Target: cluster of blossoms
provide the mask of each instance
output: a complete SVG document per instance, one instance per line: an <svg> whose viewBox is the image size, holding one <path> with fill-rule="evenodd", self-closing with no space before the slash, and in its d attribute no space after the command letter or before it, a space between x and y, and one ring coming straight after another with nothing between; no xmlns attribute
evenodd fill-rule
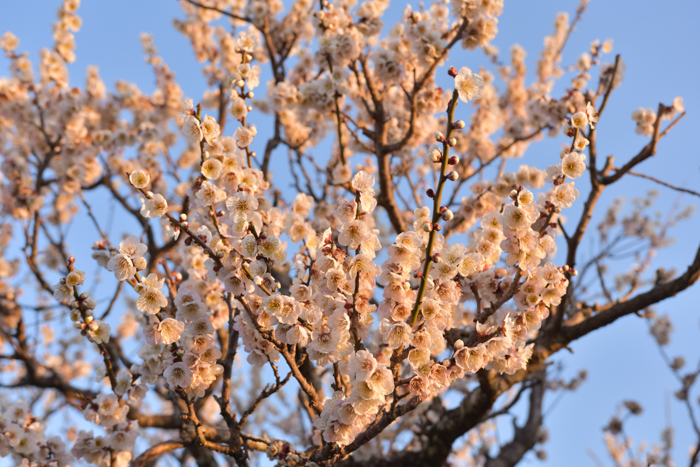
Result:
<svg viewBox="0 0 700 467"><path fill-rule="evenodd" d="M35 466L48 465L55 467L67 467L72 464L73 458L67 450L65 444L59 436L46 436L46 423L31 413L29 403L25 401L10 402L3 400L1 404L0 419L0 457L11 456L17 465Z"/></svg>
<svg viewBox="0 0 700 467"><path fill-rule="evenodd" d="M93 401L86 403L82 413L86 420L102 427L106 432L107 436L95 436L92 430L88 431L80 430L76 441L71 450L72 455L77 459L82 459L91 464L102 466L115 465L121 467L129 466L132 459L132 450L139 434L138 423L126 419L130 407L116 394L100 394ZM132 378L124 369L128 382Z"/></svg>
<svg viewBox="0 0 700 467"><path fill-rule="evenodd" d="M454 0L403 10L398 23L383 36L381 17L389 5L387 1L296 3L283 18L280 1L181 1L185 17L174 24L191 43L210 87L198 104L185 96L148 34L140 38L157 87L150 95L122 80L109 92L94 66L87 69L85 88L69 87L67 63L74 62L77 0L64 0L54 27L55 49L42 51L36 80L27 54L16 53L20 41L9 32L0 37L0 45L11 61L11 78L0 78L0 214L23 222L26 262L38 284L68 310L72 325L98 349L101 359L93 372L102 392L87 391L71 402L102 434L81 430L71 451L73 458L101 466L125 466L132 462L137 438L150 419L141 412L148 394L160 398L183 438L194 432L198 446L233 455L247 455L241 444L254 442L280 465L323 465L387 416L468 384L483 369L510 375L527 368L543 321L553 312L569 314L565 297L572 289L573 267L557 265L555 239L565 219L559 215L579 198L575 182L587 170L585 150L594 143L598 96L619 85L625 63L600 64L612 43L596 41L576 62L570 88L559 99L552 96L555 80L564 74L560 53L576 21L560 14L537 64L537 82L527 87L524 48L513 46L507 66L492 45L503 0ZM292 375L311 424L313 450L242 434L249 416L273 393L285 397ZM36 465L66 465L70 457L57 439L45 437L43 424L31 415L27 403L4 404L0 422L0 455L23 456ZM86 286L86 275L65 251L63 225L77 218L81 201L101 238L93 246L93 259L119 283L107 310L96 318L97 301L77 288ZM28 355L17 297L21 291L9 283L22 268L0 256L0 324L11 330L15 354ZM96 189L107 191L143 230L111 243L85 196ZM506 162L523 156L530 142L546 135L567 137L559 162L543 170L525 165L506 172ZM469 50L482 48L498 67L493 70L450 67L448 92L433 74L456 43ZM246 360L259 384L263 367L271 369L276 381L254 395L248 409L230 387L241 386L238 360ZM46 365L38 364L21 383L53 385L62 392L76 393L70 384L56 384L68 359L56 356ZM641 108L633 114L638 133L653 136L661 121L684 111L679 97L659 114ZM281 145L289 153L291 177L298 192L289 198L268 170ZM123 287L129 311L119 326L106 323ZM651 237L657 226L634 219L624 221L629 236ZM332 137L335 143L327 159L312 159L308 151ZM264 75L259 64L270 63L273 72L262 99L254 93ZM249 120L253 110L267 114L274 124L259 131ZM0 225L0 253L5 254L14 232L8 223ZM587 90L595 66L601 68L596 96ZM492 181L483 177L485 168L500 159L501 165ZM662 319L652 327L660 343L669 330ZM459 103L468 104L469 119L454 120ZM416 416L437 424L438 412L427 409ZM44 269L61 277L52 288L44 277ZM222 444L218 431L225 423L232 437ZM211 395L216 395L220 413L208 408ZM213 23L226 16L233 31ZM127 338L137 354L121 349ZM318 44L315 54L298 44ZM397 235L387 234L386 218Z"/></svg>

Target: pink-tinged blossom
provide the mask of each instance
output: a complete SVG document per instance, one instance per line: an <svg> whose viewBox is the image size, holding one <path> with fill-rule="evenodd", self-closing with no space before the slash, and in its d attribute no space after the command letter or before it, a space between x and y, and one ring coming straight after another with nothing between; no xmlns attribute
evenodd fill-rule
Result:
<svg viewBox="0 0 700 467"><path fill-rule="evenodd" d="M192 382L193 372L184 362L179 362L171 365L166 368L163 374L170 386L173 387L188 388Z"/></svg>

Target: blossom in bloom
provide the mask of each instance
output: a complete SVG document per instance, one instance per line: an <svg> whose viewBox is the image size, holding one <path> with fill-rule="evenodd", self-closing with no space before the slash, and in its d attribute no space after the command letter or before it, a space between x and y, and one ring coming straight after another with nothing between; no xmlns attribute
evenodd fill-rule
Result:
<svg viewBox="0 0 700 467"><path fill-rule="evenodd" d="M158 331L160 332L161 342L167 345L172 344L177 341L184 330L185 324L175 319L167 318L158 324Z"/></svg>
<svg viewBox="0 0 700 467"><path fill-rule="evenodd" d="M168 301L160 289L163 287L164 279L159 280L156 274L151 273L137 285L136 290L140 295L137 301L137 310L151 314L155 314L159 312L161 308L167 306Z"/></svg>
<svg viewBox="0 0 700 467"><path fill-rule="evenodd" d="M88 334L92 340L96 343L107 343L110 338L110 325L103 321L97 320L93 320L89 325L89 329Z"/></svg>
<svg viewBox="0 0 700 467"><path fill-rule="evenodd" d="M223 170L223 166L222 162L215 158L210 158L205 160L201 167L201 171L202 175L208 179L214 180L218 179L221 175Z"/></svg>
<svg viewBox="0 0 700 467"><path fill-rule="evenodd" d="M364 171L360 171L352 178L352 187L358 191L363 192L372 189L375 183L375 178L371 175Z"/></svg>
<svg viewBox="0 0 700 467"><path fill-rule="evenodd" d="M238 127L234 134L234 138L236 139L238 147L243 148L247 148L252 142L254 138L257 133L257 129L252 124L249 128L245 127Z"/></svg>
<svg viewBox="0 0 700 467"><path fill-rule="evenodd" d="M576 179L582 175L586 168L585 162L586 156L583 154L575 152L571 152L564 157L562 161L562 173L568 177L572 179Z"/></svg>
<svg viewBox="0 0 700 467"><path fill-rule="evenodd" d="M577 112L572 115L571 120L571 125L575 128L584 129L588 124L588 117L586 112Z"/></svg>
<svg viewBox="0 0 700 467"><path fill-rule="evenodd" d="M377 362L374 356L368 350L360 350L351 356L349 363L350 376L359 381L367 381L377 368Z"/></svg>
<svg viewBox="0 0 700 467"><path fill-rule="evenodd" d="M245 100L239 96L237 92L233 92L230 101L229 111L232 116L237 120L241 120L247 116L248 110L247 105Z"/></svg>
<svg viewBox="0 0 700 467"><path fill-rule="evenodd" d="M506 206L503 213L503 223L510 229L516 231L521 231L528 228L531 224L529 213L522 207L511 204Z"/></svg>
<svg viewBox="0 0 700 467"><path fill-rule="evenodd" d="M209 206L225 200L226 198L226 192L218 187L209 180L205 180L201 185L200 189L195 194L195 202L198 207Z"/></svg>
<svg viewBox="0 0 700 467"><path fill-rule="evenodd" d="M352 174L352 169L346 164L337 164L333 169L332 174L333 184L338 185L342 185L350 181Z"/></svg>
<svg viewBox="0 0 700 467"><path fill-rule="evenodd" d="M85 272L75 269L69 273L66 277L66 285L72 287L83 284L85 277Z"/></svg>
<svg viewBox="0 0 700 467"><path fill-rule="evenodd" d="M578 197L580 192L574 187L574 182L568 182L555 187L551 195L550 200L555 206L563 208L569 208Z"/></svg>
<svg viewBox="0 0 700 467"><path fill-rule="evenodd" d="M483 84L483 78L477 74L472 73L468 67L462 67L455 78L455 89L457 90L460 100L466 103L472 100L478 100L481 96L481 87Z"/></svg>
<svg viewBox="0 0 700 467"><path fill-rule="evenodd" d="M202 141L203 135L201 127L199 122L194 115L189 115L184 119L183 124L181 131L183 135L190 144L198 144Z"/></svg>
<svg viewBox="0 0 700 467"><path fill-rule="evenodd" d="M274 236L267 236L263 241L258 248L260 253L267 258L271 258L278 249L280 245L280 242L278 238Z"/></svg>
<svg viewBox="0 0 700 467"><path fill-rule="evenodd" d="M149 198L140 197L142 202L141 215L148 218L158 218L164 215L168 209L168 204L164 197L160 194L153 194L152 192L148 192Z"/></svg>
<svg viewBox="0 0 700 467"><path fill-rule="evenodd" d="M594 124L598 122L598 113L595 109L591 102L587 102L586 111L586 115L589 123L592 129L596 128L595 127Z"/></svg>
<svg viewBox="0 0 700 467"><path fill-rule="evenodd" d="M130 183L137 189L143 189L147 186L150 181L150 177L147 173L142 170L138 169L133 171L129 176Z"/></svg>
<svg viewBox="0 0 700 467"><path fill-rule="evenodd" d="M210 143L214 141L220 134L220 129L219 125L213 117L209 116L205 116L200 125L201 132L203 137L206 141Z"/></svg>
<svg viewBox="0 0 700 467"><path fill-rule="evenodd" d="M226 205L230 212L231 219L234 223L242 220L248 222L252 221L256 210L258 209L258 200L249 193L245 191L241 191L234 194L234 195L227 199Z"/></svg>
<svg viewBox="0 0 700 467"><path fill-rule="evenodd" d="M366 238L369 234L369 230L366 223L364 221L357 219L343 225L340 230L338 241L339 245L347 246L351 249L356 249Z"/></svg>
<svg viewBox="0 0 700 467"><path fill-rule="evenodd" d="M117 280L122 281L129 279L135 275L137 271L130 256L120 253L111 258L107 264L107 268L109 271L113 271Z"/></svg>
<svg viewBox="0 0 700 467"><path fill-rule="evenodd" d="M171 387L176 387L187 388L192 384L193 371L183 362L178 362L171 365L164 371L163 375Z"/></svg>

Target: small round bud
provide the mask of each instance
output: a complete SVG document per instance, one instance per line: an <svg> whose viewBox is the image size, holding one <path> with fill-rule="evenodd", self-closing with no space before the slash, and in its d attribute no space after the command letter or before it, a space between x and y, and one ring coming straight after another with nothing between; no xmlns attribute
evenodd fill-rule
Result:
<svg viewBox="0 0 700 467"><path fill-rule="evenodd" d="M84 293L80 294L79 298L82 300L86 300L88 298L88 294L87 293Z"/></svg>
<svg viewBox="0 0 700 467"><path fill-rule="evenodd" d="M245 83L245 81L243 80L239 80L236 82L236 86L238 87L242 87L240 88L244 87Z"/></svg>
<svg viewBox="0 0 700 467"><path fill-rule="evenodd" d="M455 77L456 77L458 73L456 68L453 66L451 66L448 70L448 75L454 78Z"/></svg>
<svg viewBox="0 0 700 467"><path fill-rule="evenodd" d="M437 263L441 262L441 257L439 253L434 253L431 258L432 262Z"/></svg>
<svg viewBox="0 0 700 467"><path fill-rule="evenodd" d="M431 199L435 197L435 191L431 188L430 188L426 190L426 195Z"/></svg>
<svg viewBox="0 0 700 467"><path fill-rule="evenodd" d="M441 214L441 218L445 221L449 221L453 219L454 217L454 215L452 211L448 209L446 211Z"/></svg>
<svg viewBox="0 0 700 467"><path fill-rule="evenodd" d="M220 250L221 251L217 251L216 256L219 258L223 258L224 256L224 252Z"/></svg>
<svg viewBox="0 0 700 467"><path fill-rule="evenodd" d="M435 132L434 134L435 140L439 142L443 142L444 140L444 134L441 132Z"/></svg>
<svg viewBox="0 0 700 467"><path fill-rule="evenodd" d="M424 232L430 232L432 231L432 227L431 223L427 223L427 222L423 224L422 228Z"/></svg>
<svg viewBox="0 0 700 467"><path fill-rule="evenodd" d="M463 120L459 120L453 123L453 128L456 129L464 129L466 125L464 121Z"/></svg>
<svg viewBox="0 0 700 467"><path fill-rule="evenodd" d="M147 262L145 258L141 257L137 257L133 262L134 266L138 270L142 270L146 269L147 265Z"/></svg>
<svg viewBox="0 0 700 467"><path fill-rule="evenodd" d="M187 214L183 213L181 213L179 217L180 221L183 222L187 220Z"/></svg>
<svg viewBox="0 0 700 467"><path fill-rule="evenodd" d="M452 137L448 140L448 144L451 148L452 147L456 146L457 142L456 138Z"/></svg>
<svg viewBox="0 0 700 467"><path fill-rule="evenodd" d="M459 177L457 173L458 172L452 171L446 175L447 180L455 181L458 180Z"/></svg>
<svg viewBox="0 0 700 467"><path fill-rule="evenodd" d="M439 224L435 224L434 229L434 230L438 232L442 230L441 226Z"/></svg>
<svg viewBox="0 0 700 467"><path fill-rule="evenodd" d="M459 339L455 341L454 345L454 349L457 350L458 350L464 347L464 343L463 340Z"/></svg>
<svg viewBox="0 0 700 467"><path fill-rule="evenodd" d="M454 155L448 158L448 164L453 165L454 165L458 164L460 160L458 156Z"/></svg>
<svg viewBox="0 0 700 467"><path fill-rule="evenodd" d="M181 223L182 228L187 228L185 229L189 228L189 222L186 221Z"/></svg>
<svg viewBox="0 0 700 467"><path fill-rule="evenodd" d="M253 91L249 91L246 93L246 97L250 99L252 99L254 97L254 93Z"/></svg>
<svg viewBox="0 0 700 467"><path fill-rule="evenodd" d="M90 324L93 320L94 318L90 316L86 316L84 320L86 324Z"/></svg>

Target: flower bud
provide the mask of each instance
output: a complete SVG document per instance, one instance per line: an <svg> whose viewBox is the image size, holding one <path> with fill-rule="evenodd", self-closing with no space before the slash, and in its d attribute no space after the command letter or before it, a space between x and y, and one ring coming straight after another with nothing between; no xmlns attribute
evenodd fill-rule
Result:
<svg viewBox="0 0 700 467"><path fill-rule="evenodd" d="M236 86L239 87L243 87L245 85L245 81L243 80L239 80L236 82Z"/></svg>
<svg viewBox="0 0 700 467"><path fill-rule="evenodd" d="M455 341L454 345L454 349L457 350L458 350L464 347L464 343L463 340L459 339Z"/></svg>
<svg viewBox="0 0 700 467"><path fill-rule="evenodd" d="M458 164L460 160L458 156L454 155L448 158L448 164L453 165L454 165Z"/></svg>
<svg viewBox="0 0 700 467"><path fill-rule="evenodd" d="M435 140L439 142L443 142L444 140L444 134L441 132L435 132L434 134Z"/></svg>
<svg viewBox="0 0 700 467"><path fill-rule="evenodd" d="M82 300L86 300L88 298L88 294L87 293L84 293L80 294L79 298Z"/></svg>
<svg viewBox="0 0 700 467"><path fill-rule="evenodd" d="M459 177L456 171L450 171L446 176L447 179L452 181L456 181Z"/></svg>
<svg viewBox="0 0 700 467"><path fill-rule="evenodd" d="M441 218L445 221L449 221L453 219L454 217L454 215L452 211L448 209L446 211L441 214Z"/></svg>
<svg viewBox="0 0 700 467"><path fill-rule="evenodd" d="M454 66L450 66L448 70L448 75L454 78L455 77L456 77L458 73L457 69Z"/></svg>
<svg viewBox="0 0 700 467"><path fill-rule="evenodd" d="M459 120L453 123L453 128L456 129L464 129L466 125L464 121L463 120Z"/></svg>
<svg viewBox="0 0 700 467"><path fill-rule="evenodd" d="M144 270L147 266L147 262L145 258L143 257L138 257L133 261L134 267L138 270Z"/></svg>
<svg viewBox="0 0 700 467"><path fill-rule="evenodd" d="M254 93L253 91L249 91L246 93L246 97L250 99L252 99L254 97Z"/></svg>
<svg viewBox="0 0 700 467"><path fill-rule="evenodd" d="M430 232L432 231L432 227L431 223L426 223L428 222L424 223L422 227L424 232Z"/></svg>
<svg viewBox="0 0 700 467"><path fill-rule="evenodd" d="M187 220L187 214L183 213L181 213L179 217L180 221L183 222Z"/></svg>
<svg viewBox="0 0 700 467"><path fill-rule="evenodd" d="M431 188L430 188L426 190L426 195L431 199L435 197L435 191Z"/></svg>
<svg viewBox="0 0 700 467"><path fill-rule="evenodd" d="M451 137L448 141L448 144L451 148L452 147L456 146L457 142L457 141L455 137Z"/></svg>

